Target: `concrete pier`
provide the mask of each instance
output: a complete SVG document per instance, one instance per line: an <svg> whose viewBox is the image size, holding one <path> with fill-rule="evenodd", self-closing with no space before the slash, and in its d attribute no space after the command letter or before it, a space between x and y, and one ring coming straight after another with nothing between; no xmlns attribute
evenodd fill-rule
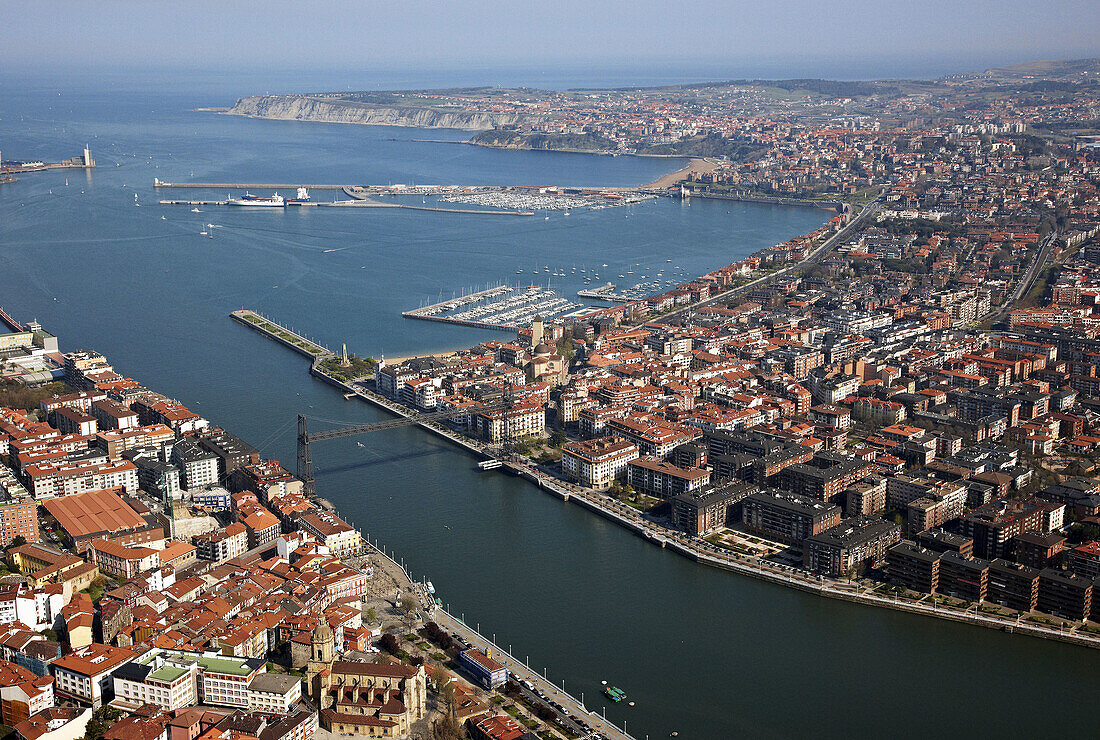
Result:
<svg viewBox="0 0 1100 740"><path fill-rule="evenodd" d="M315 360L323 359L327 357L335 357L335 353L322 345L297 333L290 329L267 318L256 312L248 309L240 309L231 313L231 317L237 322L254 330L276 341L305 356Z"/></svg>
<svg viewBox="0 0 1100 740"><path fill-rule="evenodd" d="M154 179L154 188L184 188L207 189L254 189L258 190L269 189L285 189L294 190L300 187L319 190L343 190L345 185L289 183L180 183L166 182Z"/></svg>

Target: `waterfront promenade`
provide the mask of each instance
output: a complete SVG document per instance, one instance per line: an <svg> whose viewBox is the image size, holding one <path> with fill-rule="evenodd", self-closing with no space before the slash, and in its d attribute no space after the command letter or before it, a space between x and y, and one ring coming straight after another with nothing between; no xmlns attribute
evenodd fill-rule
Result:
<svg viewBox="0 0 1100 740"><path fill-rule="evenodd" d="M961 608L939 604L927 594L917 600L882 594L874 589L883 584L866 581L851 582L814 575L798 569L753 557L740 555L653 522L632 507L604 494L565 482L529 463L509 462L508 468L559 498L579 504L665 548L703 564L827 597L977 625L1005 631L1049 638L1100 649L1100 636L1072 628L1061 628L1026 620L1024 615L1004 616L980 611L980 604Z"/></svg>
<svg viewBox="0 0 1100 740"><path fill-rule="evenodd" d="M438 604L422 582L414 580L403 561L399 562L396 553L371 540L368 532L364 537L368 553L385 560L385 571L394 576L401 588L413 594L418 602L418 617L423 621L434 620L446 633L456 635L468 644L484 652L491 648L494 659L508 670L516 679L527 681L546 697L537 697L537 701L549 701L561 706L566 714L580 718L593 730L609 740L635 740L626 730L626 724L621 728L605 717L587 709L583 702L583 693L580 699L568 692L566 686L553 683L544 668L542 673L530 666L529 659L521 660L511 653L512 644L506 649L497 644L494 635L490 638L480 632L480 624L475 621L472 627L465 619L465 614L457 616ZM588 736L574 721L565 716L562 723L581 739Z"/></svg>
<svg viewBox="0 0 1100 740"><path fill-rule="evenodd" d="M633 508L605 494L568 483L540 468L527 459L504 459L504 470L525 479L564 502L573 502L635 533L654 544L700 563L821 596L872 606L887 608L1015 633L1040 637L1100 649L1100 636L1075 628L1064 628L1028 620L1026 616L983 612L977 604L963 608L937 603L929 594L915 600L877 592L882 584L865 581L850 582L818 576L795 568L757 558L734 554L700 539L693 538L652 521ZM342 390L399 416L412 419L417 413L367 387L369 381L359 379L346 383L320 369L318 357L311 365L310 373ZM460 434L438 422L419 422L420 427L445 438L481 459L497 458L499 450ZM270 336L270 329L238 319L241 323ZM817 254L829 246L828 242L813 253Z"/></svg>

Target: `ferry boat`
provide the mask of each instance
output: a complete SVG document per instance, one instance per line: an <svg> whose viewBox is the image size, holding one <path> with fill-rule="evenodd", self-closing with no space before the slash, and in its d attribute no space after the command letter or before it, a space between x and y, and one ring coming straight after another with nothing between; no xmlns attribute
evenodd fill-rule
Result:
<svg viewBox="0 0 1100 740"><path fill-rule="evenodd" d="M307 188L303 187L299 187L295 198L286 199L286 205L302 205L311 203L311 199Z"/></svg>
<svg viewBox="0 0 1100 740"><path fill-rule="evenodd" d="M287 205L285 199L277 193L270 197L266 197L256 196L246 192L242 197L236 199L227 196L227 204L233 206L260 207L266 207L281 208Z"/></svg>
<svg viewBox="0 0 1100 740"><path fill-rule="evenodd" d="M620 702L626 699L626 694L620 689L614 686L608 686L604 687L604 694L615 703Z"/></svg>

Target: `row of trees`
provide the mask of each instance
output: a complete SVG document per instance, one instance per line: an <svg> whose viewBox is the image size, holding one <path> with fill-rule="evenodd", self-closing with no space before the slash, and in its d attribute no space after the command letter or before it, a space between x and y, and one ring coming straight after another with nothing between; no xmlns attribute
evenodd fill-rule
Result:
<svg viewBox="0 0 1100 740"><path fill-rule="evenodd" d="M443 630L433 621L427 623L423 629L425 636L434 643L444 650L450 650L454 645L454 641L450 634Z"/></svg>

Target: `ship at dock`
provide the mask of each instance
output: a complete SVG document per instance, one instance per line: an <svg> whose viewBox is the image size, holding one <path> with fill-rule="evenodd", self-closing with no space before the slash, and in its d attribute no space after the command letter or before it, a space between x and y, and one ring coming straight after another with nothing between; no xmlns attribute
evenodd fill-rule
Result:
<svg viewBox="0 0 1100 740"><path fill-rule="evenodd" d="M239 198L234 198L227 196L226 204L232 206L255 207L281 208L286 205L286 200L276 192L270 197L255 196L247 192Z"/></svg>
<svg viewBox="0 0 1100 740"><path fill-rule="evenodd" d="M311 203L311 198L308 189L304 187L298 187L296 197L286 199L286 205L290 206L299 205L307 205Z"/></svg>

